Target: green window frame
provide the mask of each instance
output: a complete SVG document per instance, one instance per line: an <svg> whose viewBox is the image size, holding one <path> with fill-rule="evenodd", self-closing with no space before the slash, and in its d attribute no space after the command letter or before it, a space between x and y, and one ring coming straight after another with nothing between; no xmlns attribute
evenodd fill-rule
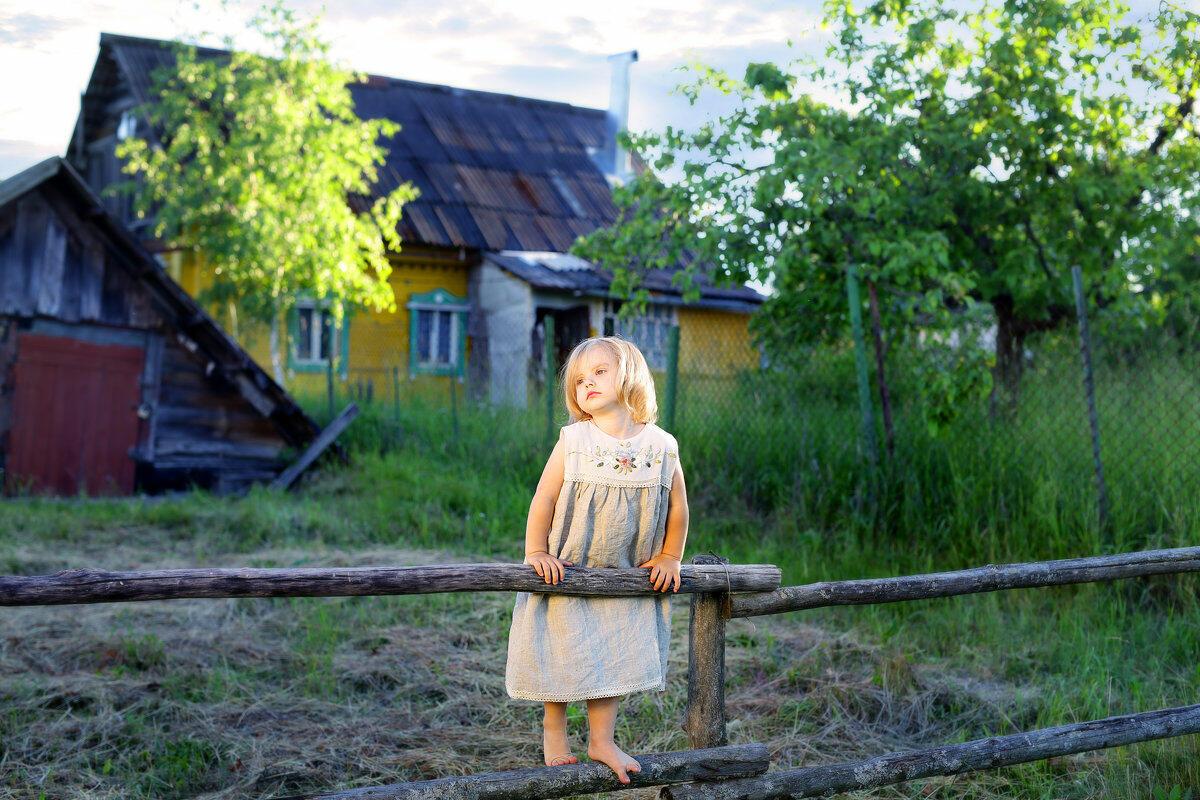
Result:
<svg viewBox="0 0 1200 800"><path fill-rule="evenodd" d="M465 377L466 325L469 306L465 299L439 287L429 292L411 294L406 304L410 319L409 350L409 374Z"/></svg>
<svg viewBox="0 0 1200 800"><path fill-rule="evenodd" d="M288 311L287 324L288 333L287 354L287 369L299 373L323 373L329 370L329 358L300 358L298 348L301 335L300 325L301 309L322 313L322 319L328 316L327 309L328 303L308 297L302 297L296 301ZM337 369L339 376L343 379L348 378L349 350L350 310L347 309L340 326L333 326L332 331L334 346L338 354ZM319 336L314 328L310 328L313 344L319 343Z"/></svg>

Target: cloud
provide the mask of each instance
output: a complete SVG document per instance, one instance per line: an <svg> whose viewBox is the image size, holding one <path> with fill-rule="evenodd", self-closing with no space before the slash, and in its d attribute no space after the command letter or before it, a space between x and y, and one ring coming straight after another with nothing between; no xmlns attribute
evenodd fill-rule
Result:
<svg viewBox="0 0 1200 800"><path fill-rule="evenodd" d="M33 49L51 39L57 34L76 25L76 21L30 13L20 13L0 18L0 45L9 45L20 48Z"/></svg>

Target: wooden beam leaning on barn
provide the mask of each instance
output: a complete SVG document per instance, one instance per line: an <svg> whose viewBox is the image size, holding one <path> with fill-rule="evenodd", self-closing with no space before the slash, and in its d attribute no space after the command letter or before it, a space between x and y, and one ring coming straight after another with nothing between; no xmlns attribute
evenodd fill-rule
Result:
<svg viewBox="0 0 1200 800"><path fill-rule="evenodd" d="M647 568L624 569L565 567L563 581L549 585L526 564L486 563L396 567L288 568L202 568L119 572L79 569L38 576L0 576L0 606L52 605L196 598L401 595L469 591L519 591L587 596L637 596L661 594L649 585ZM683 565L679 593L739 591L748 592L768 591L781 585L781 570L773 565Z"/></svg>
<svg viewBox="0 0 1200 800"><path fill-rule="evenodd" d="M271 484L271 488L278 489L289 489L296 480L336 439L357 416L360 411L355 403L351 403L325 428L293 464L286 468Z"/></svg>
<svg viewBox="0 0 1200 800"><path fill-rule="evenodd" d="M395 784L314 795L294 796L283 800L432 800L519 800L525 798L552 798L699 781L744 778L765 773L769 764L768 748L760 743L706 749L635 755L642 772L629 774L630 782L622 785L607 765L597 762L551 767L536 767L509 771L456 776L426 781Z"/></svg>
<svg viewBox="0 0 1200 800"><path fill-rule="evenodd" d="M1047 758L1190 734L1200 733L1200 708L1200 704L1114 717L914 751L893 753L868 759L775 772L757 777L710 784L693 783L665 788L662 792L664 800L764 800L783 797L799 798L828 796L835 793L875 788L927 777L953 775L1042 760Z"/></svg>

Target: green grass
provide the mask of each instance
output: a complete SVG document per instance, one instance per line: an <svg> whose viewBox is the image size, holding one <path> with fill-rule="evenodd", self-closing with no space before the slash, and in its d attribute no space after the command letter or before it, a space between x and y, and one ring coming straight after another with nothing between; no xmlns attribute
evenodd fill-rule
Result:
<svg viewBox="0 0 1200 800"><path fill-rule="evenodd" d="M213 709L257 707L323 709L359 732L406 725L402 742L385 739L350 764L311 754L276 774L263 767L256 793L296 791L473 770L453 755L472 752L461 738L471 731L536 730L537 716L504 700L484 675L457 667L460 658L484 659L492 673L503 669L504 600L449 594L412 598L283 599L111 606L113 629L92 625L80 643L51 612L37 620L58 626L56 664L96 676L77 689L48 678L15 679L31 667L12 655L0 695L0 742L24 740L34 731L53 731L35 751L39 775L17 769L0 775L14 787L70 763L72 786L123 787L131 797L181 796L237 781L258 748L241 730L211 721ZM713 551L736 562L771 562L782 567L785 583L901 574L1193 543L1200 505L1187 468L1156 484L1154 466L1112 469L1113 527L1108 539L1096 523L1086 434L1042 424L1019 433L966 413L949 433L936 438L914 423L900 426L896 458L883 468L875 506L863 488L853 399L816 391L790 416L763 390L735 407L714 402L704 415L690 395L677 430L692 503L688 554ZM1191 703L1200 684L1200 583L1196 576L1166 576L1122 582L797 613L777 621L824 631L812 648L758 620L729 623L731 737L779 742L778 763L812 763ZM257 489L241 500L217 500L200 492L164 501L19 499L0 506L0 572L31 574L108 562L121 553L158 566L377 563L369 554L421 549L519 561L528 505L548 451L544 412L506 413L460 405L457 421L442 407L415 402L369 406L347 433L354 466L317 475L293 495ZM1192 738L1116 750L1089 761L1067 759L859 795L875 797L1185 797L1200 781L1200 749ZM623 736L652 750L679 747L680 696L632 698L621 718ZM218 610L182 630L155 624L161 606ZM87 765L67 754L73 735L62 714L105 734L82 745ZM1010 698L984 709L975 693L945 689L952 677ZM334 736L325 717L312 717L289 735ZM1031 372L1027 398L1048 397L1035 383L1049 378ZM420 753L420 761L388 762L379 753ZM519 752L493 742L488 752L508 754ZM385 706L405 722L377 716Z"/></svg>

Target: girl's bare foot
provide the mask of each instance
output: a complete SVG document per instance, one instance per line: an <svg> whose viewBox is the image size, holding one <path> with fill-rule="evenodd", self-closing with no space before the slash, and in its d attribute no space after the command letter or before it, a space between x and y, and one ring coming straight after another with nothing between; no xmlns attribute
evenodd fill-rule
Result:
<svg viewBox="0 0 1200 800"><path fill-rule="evenodd" d="M613 769L621 783L627 783L631 782L626 772L641 773L640 764L619 748L612 742L600 743L593 741L588 744L588 756L595 761L601 761Z"/></svg>
<svg viewBox="0 0 1200 800"><path fill-rule="evenodd" d="M544 758L546 766L558 766L578 763L578 758L571 753L565 727L557 729L550 727L544 728Z"/></svg>

